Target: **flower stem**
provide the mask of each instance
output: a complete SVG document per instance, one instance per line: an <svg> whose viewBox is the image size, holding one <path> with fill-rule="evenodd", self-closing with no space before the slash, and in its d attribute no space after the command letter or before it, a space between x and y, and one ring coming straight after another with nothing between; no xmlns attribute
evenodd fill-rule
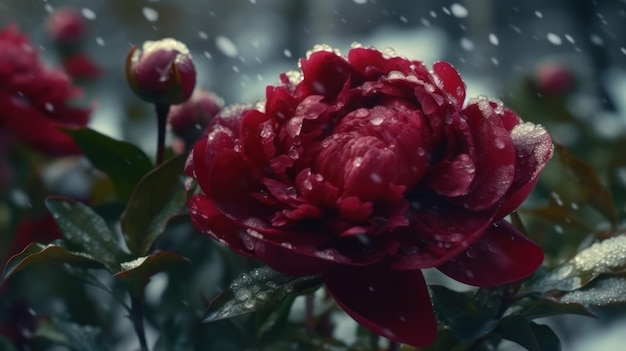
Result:
<svg viewBox="0 0 626 351"><path fill-rule="evenodd" d="M143 298L142 294L133 294L131 291L131 305L130 318L133 324L136 333L138 337L141 351L149 351L146 340L145 333L144 323L143 308Z"/></svg>
<svg viewBox="0 0 626 351"><path fill-rule="evenodd" d="M158 129L157 141L157 145L156 166L158 166L162 163L164 158L165 142L165 135L167 119L171 104L156 103L155 105L157 117Z"/></svg>
<svg viewBox="0 0 626 351"><path fill-rule="evenodd" d="M305 296L305 327L307 331L309 334L313 332L314 326L314 296L313 294L309 294Z"/></svg>

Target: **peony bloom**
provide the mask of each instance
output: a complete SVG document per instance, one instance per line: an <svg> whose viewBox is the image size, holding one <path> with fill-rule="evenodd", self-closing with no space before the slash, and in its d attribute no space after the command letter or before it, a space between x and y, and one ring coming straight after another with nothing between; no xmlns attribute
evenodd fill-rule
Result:
<svg viewBox="0 0 626 351"><path fill-rule="evenodd" d="M416 346L429 345L435 338L436 322L421 268L435 267L456 280L476 286L494 286L529 276L541 263L544 253L503 218L521 204L537 181L540 172L552 154L552 141L543 127L524 122L498 101L478 98L465 103L465 85L454 68L446 62L436 62L430 72L422 62L388 55L373 48L355 47L344 57L323 46L300 61L301 72L290 72L281 76L282 85L266 88L266 101L258 108L242 106L226 109L211 122L207 136L198 141L189 157L185 172L197 182L203 192L190 196L188 205L195 227L242 255L255 257L278 271L292 275L322 274L326 286L340 306L360 324L387 338Z"/></svg>
<svg viewBox="0 0 626 351"><path fill-rule="evenodd" d="M195 67L188 49L183 43L171 38L167 38L157 41L146 41L140 50L135 46L130 50L127 56L125 70L127 81L132 90L142 99L150 103L165 104L170 105L184 103L192 94L195 86L196 78Z"/></svg>
<svg viewBox="0 0 626 351"><path fill-rule="evenodd" d="M0 67L0 127L8 130L20 140L38 151L51 156L78 154L80 151L69 136L58 129L58 126L69 127L81 127L87 124L90 114L90 110L73 106L68 102L81 94L80 89L72 86L69 79L62 71L46 69L40 61L36 50L25 35L19 33L15 26L10 26L4 30L0 32Z"/></svg>

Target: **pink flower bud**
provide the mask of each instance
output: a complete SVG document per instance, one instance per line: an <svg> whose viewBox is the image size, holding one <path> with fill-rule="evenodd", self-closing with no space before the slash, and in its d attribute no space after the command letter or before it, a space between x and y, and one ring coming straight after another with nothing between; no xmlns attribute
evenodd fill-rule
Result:
<svg viewBox="0 0 626 351"><path fill-rule="evenodd" d="M49 32L55 42L66 44L73 44L81 41L84 36L86 25L84 20L79 11L72 8L61 8L53 13L49 18L46 25Z"/></svg>
<svg viewBox="0 0 626 351"><path fill-rule="evenodd" d="M538 66L536 70L534 79L535 81L536 87L540 93L547 95L558 95L565 94L572 91L575 86L575 77L571 70L566 66L558 62L547 62Z"/></svg>
<svg viewBox="0 0 626 351"><path fill-rule="evenodd" d="M168 104L179 104L187 100L191 95L195 87L196 75L195 68L188 49L182 42L169 38L156 41L146 41L140 50L135 45L129 52L126 61L126 76L129 86L140 98L151 103Z"/></svg>
<svg viewBox="0 0 626 351"><path fill-rule="evenodd" d="M194 141L211 121L215 115L217 115L223 106L224 102L221 98L214 94L203 90L197 90L188 101L182 104L178 105L172 107L168 116L168 120L175 135L187 141Z"/></svg>

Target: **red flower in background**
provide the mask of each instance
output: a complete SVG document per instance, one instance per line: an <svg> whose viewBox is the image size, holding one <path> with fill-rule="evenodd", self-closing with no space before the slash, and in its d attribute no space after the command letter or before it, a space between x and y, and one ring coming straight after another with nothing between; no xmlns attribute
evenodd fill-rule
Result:
<svg viewBox="0 0 626 351"><path fill-rule="evenodd" d="M465 85L452 65L437 61L430 72L423 62L388 56L373 48L353 48L345 58L324 47L300 61L302 72L282 74L282 85L267 88L264 108L241 107L226 109L211 122L207 136L196 143L185 171L198 182L203 193L189 197L190 215L196 227L242 255L255 257L278 271L293 275L323 274L325 284L340 306L360 324L390 339L417 346L427 345L435 339L436 324L421 268L435 267L456 280L476 286L493 286L520 279L532 273L542 262L543 252L503 219L527 197L552 153L551 139L543 127L524 122L498 101L477 98L465 103Z"/></svg>
<svg viewBox="0 0 626 351"><path fill-rule="evenodd" d="M79 150L70 137L56 127L81 127L86 125L89 119L90 109L76 107L69 103L71 99L80 96L82 90L72 86L70 80L62 71L46 69L39 59L37 51L32 45L27 37L19 32L15 26L10 26L0 32L0 69L0 128L6 128L20 140L36 150L51 156L78 154Z"/></svg>
<svg viewBox="0 0 626 351"><path fill-rule="evenodd" d="M46 28L54 41L61 44L76 44L82 41L85 35L86 29L86 24L84 19L79 10L68 7L66 8L60 8L51 14L46 23Z"/></svg>
<svg viewBox="0 0 626 351"><path fill-rule="evenodd" d="M224 104L224 100L212 93L202 89L197 89L188 100L181 104L172 106L168 115L168 121L174 134L190 144L198 138L209 123L220 111Z"/></svg>

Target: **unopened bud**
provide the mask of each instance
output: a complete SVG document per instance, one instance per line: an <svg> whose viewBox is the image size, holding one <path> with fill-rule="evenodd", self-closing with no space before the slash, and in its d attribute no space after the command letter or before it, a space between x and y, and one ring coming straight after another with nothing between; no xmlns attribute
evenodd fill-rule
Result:
<svg viewBox="0 0 626 351"><path fill-rule="evenodd" d="M128 53L125 70L128 83L131 88L139 97L148 102L160 104L179 104L187 100L192 94L195 86L196 76L195 68L188 49L182 42L169 38L156 41L146 41L140 49L135 46Z"/></svg>

